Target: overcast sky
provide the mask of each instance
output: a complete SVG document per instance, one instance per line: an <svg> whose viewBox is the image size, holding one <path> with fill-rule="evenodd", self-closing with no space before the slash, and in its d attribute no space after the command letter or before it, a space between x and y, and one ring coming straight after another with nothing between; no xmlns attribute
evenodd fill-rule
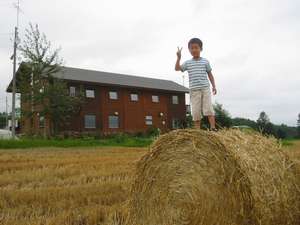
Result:
<svg viewBox="0 0 300 225"><path fill-rule="evenodd" d="M177 46L183 46L183 61L191 57L187 48L187 41L193 37L199 37L204 42L204 50L201 55L210 61L216 81L218 94L213 100L221 103L234 116L256 119L261 111L265 110L273 123L295 125L300 108L300 59L298 50L300 50L300 0L208 0L204 1L200 0L147 0L97 0L74 1L68 0L20 0L22 13L20 15L20 35L21 39L29 22L38 23L41 31L45 33L54 46L62 48L61 55L65 61L67 66L167 79L175 81L182 84L182 73L174 71ZM0 0L0 111L5 111L5 90L12 76L12 64L9 58L12 53L12 35L6 34L12 32L16 23L16 11L13 6L14 0ZM185 85L188 86L188 75L185 73Z"/></svg>

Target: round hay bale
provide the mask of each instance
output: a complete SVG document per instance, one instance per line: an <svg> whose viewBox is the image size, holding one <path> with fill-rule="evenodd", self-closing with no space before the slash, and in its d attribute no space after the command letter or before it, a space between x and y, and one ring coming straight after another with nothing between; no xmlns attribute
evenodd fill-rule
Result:
<svg viewBox="0 0 300 225"><path fill-rule="evenodd" d="M237 130L225 130L218 133L194 130L176 130L161 136L152 145L149 152L137 164L136 176L131 191L131 198L129 205L128 224L135 225L248 225L294 225L299 224L299 187L296 182L298 177L292 162L282 153L276 141L272 139L264 137L257 133L251 133L247 134Z"/></svg>

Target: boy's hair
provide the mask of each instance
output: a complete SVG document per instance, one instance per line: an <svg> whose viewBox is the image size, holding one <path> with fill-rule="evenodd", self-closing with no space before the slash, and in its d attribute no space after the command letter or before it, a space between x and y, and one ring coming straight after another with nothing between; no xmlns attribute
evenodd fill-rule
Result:
<svg viewBox="0 0 300 225"><path fill-rule="evenodd" d="M198 44L201 50L202 50L203 45L202 41L198 38L192 38L188 43L188 48L190 48L190 45L193 44Z"/></svg>

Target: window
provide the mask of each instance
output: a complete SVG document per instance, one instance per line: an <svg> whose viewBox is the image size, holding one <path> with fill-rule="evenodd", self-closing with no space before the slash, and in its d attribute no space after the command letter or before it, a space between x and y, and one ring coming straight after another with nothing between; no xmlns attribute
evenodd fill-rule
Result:
<svg viewBox="0 0 300 225"><path fill-rule="evenodd" d="M95 98L95 91L90 89L86 89L86 97L89 98Z"/></svg>
<svg viewBox="0 0 300 225"><path fill-rule="evenodd" d="M191 113L191 106L190 105L186 105L186 113L190 115Z"/></svg>
<svg viewBox="0 0 300 225"><path fill-rule="evenodd" d="M44 128L45 126L45 117L40 115L38 112L39 122L39 126L40 128Z"/></svg>
<svg viewBox="0 0 300 225"><path fill-rule="evenodd" d="M69 90L70 96L74 97L76 94L76 87L72 86L70 86Z"/></svg>
<svg viewBox="0 0 300 225"><path fill-rule="evenodd" d="M109 94L109 98L114 100L118 99L118 93L115 91L110 91Z"/></svg>
<svg viewBox="0 0 300 225"><path fill-rule="evenodd" d="M178 104L179 103L179 99L177 95L173 95L172 98L172 104Z"/></svg>
<svg viewBox="0 0 300 225"><path fill-rule="evenodd" d="M84 118L84 127L87 128L96 128L96 116L94 115L85 115Z"/></svg>
<svg viewBox="0 0 300 225"><path fill-rule="evenodd" d="M115 115L111 115L113 116L109 116L109 128L119 128L119 117Z"/></svg>
<svg viewBox="0 0 300 225"><path fill-rule="evenodd" d="M159 102L159 96L155 95L152 95L152 102L156 102L155 103Z"/></svg>
<svg viewBox="0 0 300 225"><path fill-rule="evenodd" d="M177 129L180 128L180 120L176 118L173 118L172 121L172 127L173 129Z"/></svg>
<svg viewBox="0 0 300 225"><path fill-rule="evenodd" d="M152 116L147 116L146 115L145 120L146 125L152 125L152 123L153 125Z"/></svg>
<svg viewBox="0 0 300 225"><path fill-rule="evenodd" d="M130 95L131 101L138 101L138 94L133 93Z"/></svg>

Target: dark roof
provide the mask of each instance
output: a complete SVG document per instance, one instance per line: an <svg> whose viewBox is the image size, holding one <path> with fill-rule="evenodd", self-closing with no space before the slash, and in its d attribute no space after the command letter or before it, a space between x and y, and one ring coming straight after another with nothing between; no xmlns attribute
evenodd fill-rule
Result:
<svg viewBox="0 0 300 225"><path fill-rule="evenodd" d="M142 88L163 90L181 92L188 92L189 89L173 81L168 80L151 78L145 77L128 75L116 73L97 71L67 67L63 67L62 71L58 73L53 75L53 76L67 80L80 81L84 81L88 82L105 84L110 85L114 85L132 87Z"/></svg>
<svg viewBox="0 0 300 225"><path fill-rule="evenodd" d="M65 80L85 82L96 83L107 85L121 86L128 87L140 88L153 89L165 91L184 92L186 93L189 92L189 89L173 81L146 77L128 75L116 73L107 72L90 70L68 67L62 67L61 71L52 75L55 77L60 78ZM11 91L12 82L11 81L6 91Z"/></svg>

